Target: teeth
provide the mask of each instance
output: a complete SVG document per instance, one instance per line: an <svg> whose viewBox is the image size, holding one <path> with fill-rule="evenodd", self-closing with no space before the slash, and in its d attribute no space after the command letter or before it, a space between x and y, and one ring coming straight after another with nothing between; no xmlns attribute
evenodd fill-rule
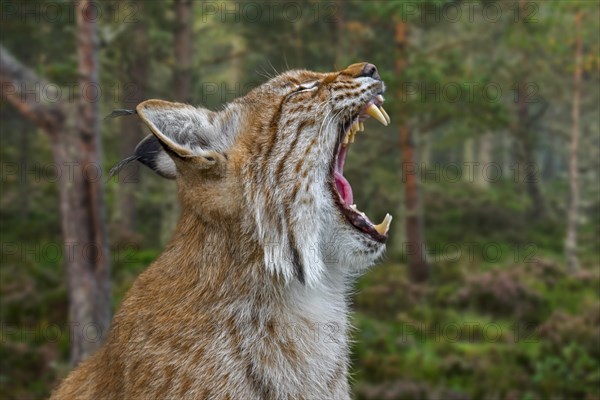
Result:
<svg viewBox="0 0 600 400"><path fill-rule="evenodd" d="M355 211L357 211L357 207L356 204L351 204L349 207Z"/></svg>
<svg viewBox="0 0 600 400"><path fill-rule="evenodd" d="M358 131L363 132L364 130L364 124L363 122L359 122L358 125L359 126Z"/></svg>
<svg viewBox="0 0 600 400"><path fill-rule="evenodd" d="M354 143L355 137L357 131L356 130L352 130L349 134L349 141L350 143Z"/></svg>
<svg viewBox="0 0 600 400"><path fill-rule="evenodd" d="M379 102L383 103L384 101L384 99L382 95L377 95L376 98Z"/></svg>
<svg viewBox="0 0 600 400"><path fill-rule="evenodd" d="M377 120L385 126L387 126L388 122L384 116L378 108L374 104L370 104L366 110L367 114L369 114L369 115Z"/></svg>
<svg viewBox="0 0 600 400"><path fill-rule="evenodd" d="M349 140L350 132L347 132L344 136L342 143L343 147L344 146L348 145Z"/></svg>
<svg viewBox="0 0 600 400"><path fill-rule="evenodd" d="M385 119L386 119L388 124L389 124L391 120L389 116L382 106L381 107L380 105L379 110L383 115Z"/></svg>
<svg viewBox="0 0 600 400"><path fill-rule="evenodd" d="M392 220L392 216L388 213L387 213L384 219L379 225L375 225L374 227L379 234L383 235L387 234L390 225Z"/></svg>

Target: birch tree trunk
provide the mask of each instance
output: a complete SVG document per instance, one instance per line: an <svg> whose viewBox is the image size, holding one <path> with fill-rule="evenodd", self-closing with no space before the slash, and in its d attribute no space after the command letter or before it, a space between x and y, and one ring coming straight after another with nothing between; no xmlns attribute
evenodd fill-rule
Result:
<svg viewBox="0 0 600 400"><path fill-rule="evenodd" d="M578 168L579 125L582 67L582 47L581 26L582 12L578 8L575 15L575 29L576 33L575 50L575 67L573 81L572 125L569 170L570 196L568 210L567 234L566 239L566 252L568 267L569 271L573 272L579 269L579 264L577 254L577 225L579 201Z"/></svg>
<svg viewBox="0 0 600 400"><path fill-rule="evenodd" d="M477 158L479 164L476 169L475 176L475 183L481 187L488 188L490 183L487 176L485 174L488 170L492 161L493 136L490 132L486 132L479 140L479 149L478 153Z"/></svg>

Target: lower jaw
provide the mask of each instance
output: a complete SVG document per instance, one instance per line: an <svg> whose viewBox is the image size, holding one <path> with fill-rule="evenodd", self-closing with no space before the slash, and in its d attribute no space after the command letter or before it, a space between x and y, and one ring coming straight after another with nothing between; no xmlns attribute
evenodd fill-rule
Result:
<svg viewBox="0 0 600 400"><path fill-rule="evenodd" d="M337 191L335 188L335 183L332 183L331 191L337 207L340 212L351 227L362 233L372 240L381 243L386 243L388 235L383 235L378 232L377 231L372 224L355 212L341 200Z"/></svg>

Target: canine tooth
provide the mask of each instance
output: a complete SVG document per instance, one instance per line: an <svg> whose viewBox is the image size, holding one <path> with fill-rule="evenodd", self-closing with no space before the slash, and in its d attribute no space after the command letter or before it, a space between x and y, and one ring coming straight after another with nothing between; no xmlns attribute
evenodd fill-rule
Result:
<svg viewBox="0 0 600 400"><path fill-rule="evenodd" d="M384 235L388 232L392 219L392 216L388 213L387 213L383 221L379 224L374 226L374 227L379 234Z"/></svg>
<svg viewBox="0 0 600 400"><path fill-rule="evenodd" d="M381 95L377 95L376 98L379 102L383 103L384 101L384 97Z"/></svg>
<svg viewBox="0 0 600 400"><path fill-rule="evenodd" d="M382 106L380 106L379 109L388 123L389 124L391 120L389 116Z"/></svg>
<svg viewBox="0 0 600 400"><path fill-rule="evenodd" d="M365 131L364 130L364 124L363 122L359 122L358 125L359 126L358 130L361 132Z"/></svg>
<svg viewBox="0 0 600 400"><path fill-rule="evenodd" d="M388 124L387 120L385 118L378 108L374 104L370 104L366 111L369 115L377 120L385 126L389 125Z"/></svg>

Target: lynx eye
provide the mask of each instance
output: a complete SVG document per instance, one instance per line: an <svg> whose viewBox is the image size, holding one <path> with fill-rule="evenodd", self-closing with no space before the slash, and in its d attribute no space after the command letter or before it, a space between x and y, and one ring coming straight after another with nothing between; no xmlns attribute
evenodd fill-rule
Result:
<svg viewBox="0 0 600 400"><path fill-rule="evenodd" d="M308 82L302 83L298 85L297 91L300 91L313 89L317 87L319 83L318 81L310 81Z"/></svg>

